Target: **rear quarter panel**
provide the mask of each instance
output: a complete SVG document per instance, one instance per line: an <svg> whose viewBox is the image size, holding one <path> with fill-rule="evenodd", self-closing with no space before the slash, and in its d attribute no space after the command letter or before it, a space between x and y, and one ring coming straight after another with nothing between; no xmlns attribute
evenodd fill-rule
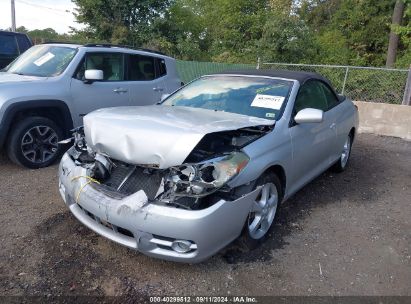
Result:
<svg viewBox="0 0 411 304"><path fill-rule="evenodd" d="M337 145L342 147L348 135L353 127L357 133L359 121L358 111L353 102L347 97L338 107L338 111L336 117L336 127Z"/></svg>

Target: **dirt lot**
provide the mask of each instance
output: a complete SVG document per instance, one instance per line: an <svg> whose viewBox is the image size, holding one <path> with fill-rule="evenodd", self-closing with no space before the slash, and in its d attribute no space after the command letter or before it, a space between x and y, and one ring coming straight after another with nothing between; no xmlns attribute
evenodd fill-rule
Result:
<svg viewBox="0 0 411 304"><path fill-rule="evenodd" d="M399 139L360 134L354 147L349 170L339 175L326 172L281 206L274 229L267 243L251 254L240 253L235 244L203 264L189 265L162 261L149 258L108 241L79 224L66 209L57 191L57 166L36 171L24 169L11 164L4 155L0 155L0 221L1 225L0 236L1 243L0 258L0 295L127 295L132 298L147 295L329 295L411 295L411 143Z"/></svg>

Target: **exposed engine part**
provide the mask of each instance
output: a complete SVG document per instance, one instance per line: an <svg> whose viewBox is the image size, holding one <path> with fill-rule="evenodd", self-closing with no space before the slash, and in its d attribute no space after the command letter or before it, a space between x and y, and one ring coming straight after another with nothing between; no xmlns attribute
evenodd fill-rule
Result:
<svg viewBox="0 0 411 304"><path fill-rule="evenodd" d="M257 126L255 127L251 127L230 131L210 133L204 136L188 156L184 163L195 163L199 162L235 151L239 151L240 149L261 137L272 130L273 126Z"/></svg>
<svg viewBox="0 0 411 304"><path fill-rule="evenodd" d="M146 194L149 200L154 200L157 196L157 194L162 182L163 170L154 169L141 167L124 163L123 162L115 161L110 173L109 177L104 180L100 180L101 184L111 191L126 195L130 195L142 189ZM97 178L95 175L93 178Z"/></svg>
<svg viewBox="0 0 411 304"><path fill-rule="evenodd" d="M98 180L105 180L109 178L111 172L112 166L112 164L107 157L105 157L102 155L97 153L95 156L95 163L93 168L92 169L92 177Z"/></svg>

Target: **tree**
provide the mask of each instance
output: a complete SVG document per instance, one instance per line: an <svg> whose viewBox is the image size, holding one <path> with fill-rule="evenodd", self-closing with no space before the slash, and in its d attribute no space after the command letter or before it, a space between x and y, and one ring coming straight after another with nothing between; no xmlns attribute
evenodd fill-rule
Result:
<svg viewBox="0 0 411 304"><path fill-rule="evenodd" d="M405 3L406 7L402 25L394 26L393 29L399 36L400 40L399 43L398 54L396 62L396 66L406 68L410 68L411 58L411 0L406 0Z"/></svg>
<svg viewBox="0 0 411 304"><path fill-rule="evenodd" d="M259 41L259 52L262 57L271 61L281 62L313 63L316 53L317 48L316 41L312 37L312 33L304 21L300 20L297 15L280 14L271 14L269 20L264 24L262 37Z"/></svg>
<svg viewBox="0 0 411 304"><path fill-rule="evenodd" d="M320 50L316 59L320 63L322 59L322 52L330 54L330 51L334 51L336 56L345 60L339 64L368 65L381 66L385 64L385 59L388 42L389 26L391 13L395 0L304 0L297 11L300 18L306 21L308 26L315 32L315 39L329 35L334 34L334 41L341 46L341 50L332 46L332 39L328 45L320 45Z"/></svg>
<svg viewBox="0 0 411 304"><path fill-rule="evenodd" d="M316 63L383 66L386 62L390 29L399 36L397 65L408 66L411 59L411 51L410 0L403 0L406 7L402 25L390 26L393 6L397 0L212 0L72 0L78 6L76 16L78 22L86 24L86 28L80 31L75 30L67 38L83 42L108 42L147 47L162 51L179 59L236 63L255 63L258 57L268 60L301 63Z"/></svg>
<svg viewBox="0 0 411 304"><path fill-rule="evenodd" d="M27 33L28 31L28 29L23 26L19 26L16 30L16 32L23 33Z"/></svg>
<svg viewBox="0 0 411 304"><path fill-rule="evenodd" d="M77 7L75 15L78 22L87 25L85 32L92 33L98 39L120 44L127 44L140 45L149 40L152 25L155 19L161 16L170 4L170 0L73 0Z"/></svg>
<svg viewBox="0 0 411 304"><path fill-rule="evenodd" d="M395 4L395 5L392 17L391 31L389 35L389 43L388 47L386 63L386 67L392 67L394 64L396 59L399 40L399 36L395 29L395 27L401 25L402 17L403 19L404 9L405 6L403 0L397 0Z"/></svg>

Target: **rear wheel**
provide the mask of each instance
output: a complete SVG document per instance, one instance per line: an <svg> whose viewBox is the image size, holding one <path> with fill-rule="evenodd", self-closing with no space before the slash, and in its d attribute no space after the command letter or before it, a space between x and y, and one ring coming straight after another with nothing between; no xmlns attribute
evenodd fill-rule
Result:
<svg viewBox="0 0 411 304"><path fill-rule="evenodd" d="M244 246L246 250L251 250L257 248L266 238L273 224L278 206L282 198L283 192L279 178L273 173L266 173L259 178L256 183L256 187L262 187L261 191L254 202L247 218L240 241Z"/></svg>
<svg viewBox="0 0 411 304"><path fill-rule="evenodd" d="M7 148L7 153L10 159L15 163L33 169L46 167L54 163L61 153L62 147L57 143L63 138L63 133L60 127L50 119L43 117L29 117L15 124L8 139Z"/></svg>

